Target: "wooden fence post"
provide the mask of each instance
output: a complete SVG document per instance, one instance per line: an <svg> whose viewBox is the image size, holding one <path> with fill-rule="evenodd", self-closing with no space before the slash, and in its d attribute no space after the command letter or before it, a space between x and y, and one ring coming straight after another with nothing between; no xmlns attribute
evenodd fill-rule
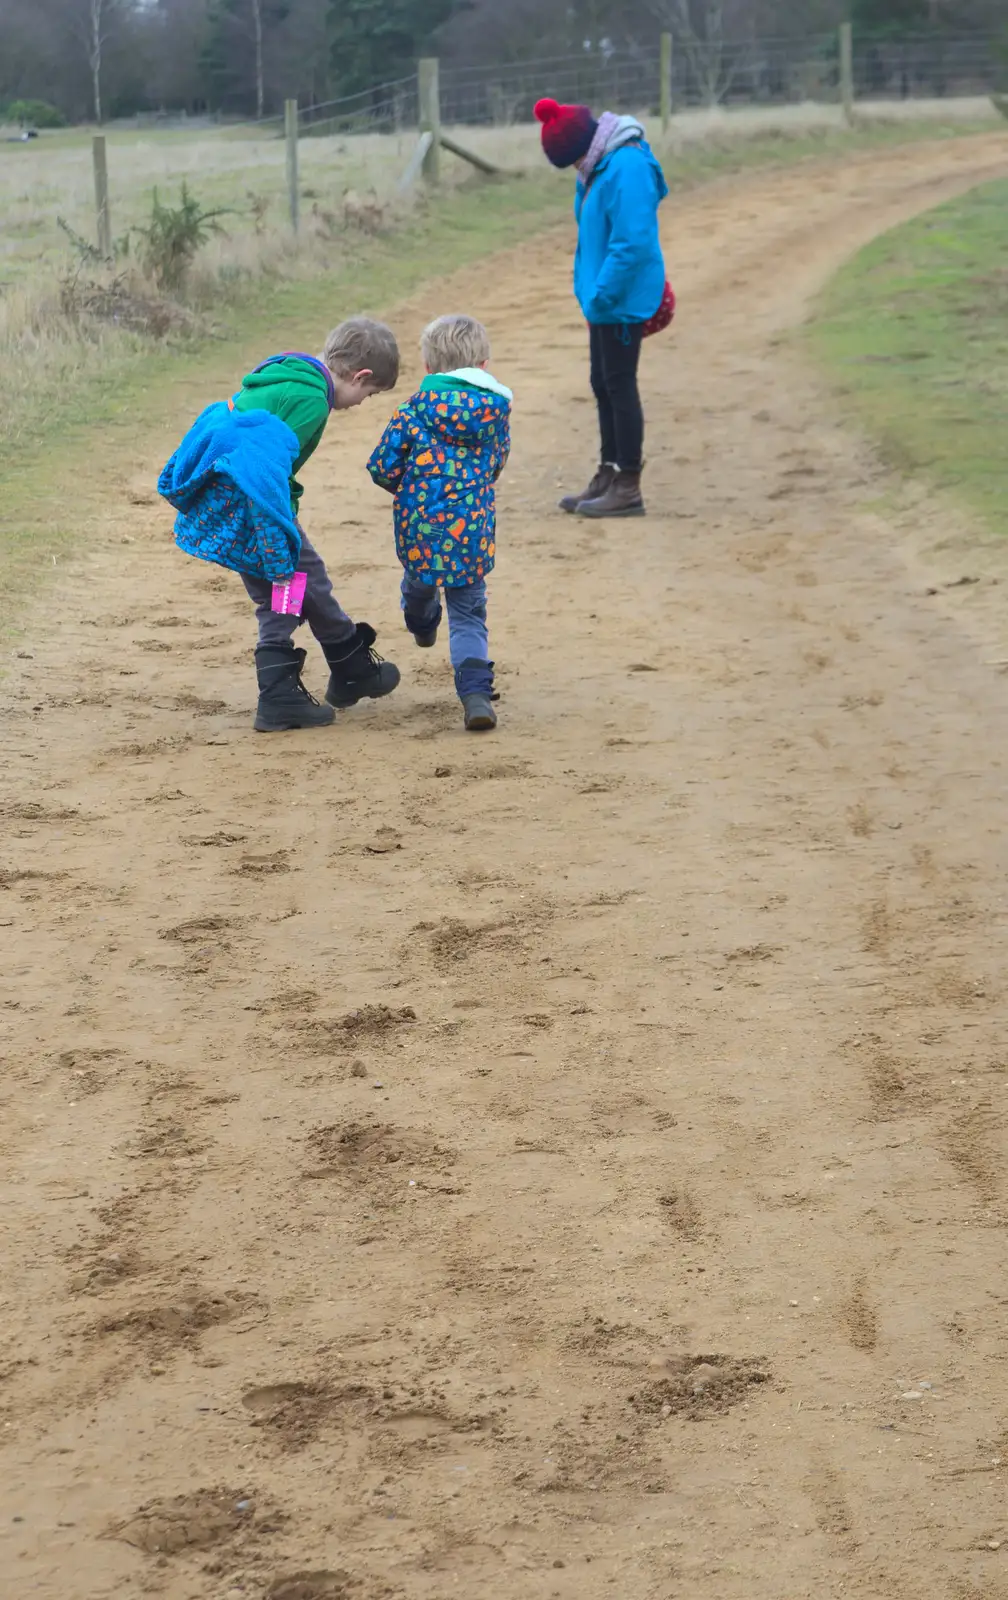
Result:
<svg viewBox="0 0 1008 1600"><path fill-rule="evenodd" d="M439 62L437 58L424 58L418 62L418 78L420 121L420 132L431 134L431 141L423 161L423 177L429 184L437 184L440 177L441 122L440 111Z"/></svg>
<svg viewBox="0 0 1008 1600"><path fill-rule="evenodd" d="M849 125L853 124L854 118L853 110L854 100L853 43L852 26L849 21L840 25L840 85L841 101L845 118Z"/></svg>
<svg viewBox="0 0 1008 1600"><path fill-rule="evenodd" d="M292 231L297 234L299 226L298 136L298 103L296 99L286 99L285 105L286 169L286 178L289 202L289 212Z"/></svg>
<svg viewBox="0 0 1008 1600"><path fill-rule="evenodd" d="M672 114L672 76L673 54L673 35L665 31L661 36L660 79L660 99L661 121L663 134L668 135Z"/></svg>
<svg viewBox="0 0 1008 1600"><path fill-rule="evenodd" d="M95 194L97 221L97 242L99 251L106 260L110 260L113 256L108 188L106 145L105 135L93 136L92 146Z"/></svg>

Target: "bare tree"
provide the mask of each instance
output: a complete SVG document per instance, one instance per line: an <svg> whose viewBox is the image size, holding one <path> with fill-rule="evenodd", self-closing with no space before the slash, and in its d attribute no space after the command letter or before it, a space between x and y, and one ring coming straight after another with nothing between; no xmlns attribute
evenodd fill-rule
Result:
<svg viewBox="0 0 1008 1600"><path fill-rule="evenodd" d="M667 0L650 0L650 8L666 30L672 33L685 58L705 104L713 106L720 103L729 91L736 76L745 64L746 49L728 45L725 29L725 4L721 0Z"/></svg>
<svg viewBox="0 0 1008 1600"><path fill-rule="evenodd" d="M103 49L106 38L105 30L107 7L107 0L89 0L88 21L88 56L92 79L93 105L95 122L100 126L103 120L101 85L101 73Z"/></svg>
<svg viewBox="0 0 1008 1600"><path fill-rule="evenodd" d="M264 109L263 34L261 0L251 0L253 17L255 49L256 97L256 118L262 120Z"/></svg>

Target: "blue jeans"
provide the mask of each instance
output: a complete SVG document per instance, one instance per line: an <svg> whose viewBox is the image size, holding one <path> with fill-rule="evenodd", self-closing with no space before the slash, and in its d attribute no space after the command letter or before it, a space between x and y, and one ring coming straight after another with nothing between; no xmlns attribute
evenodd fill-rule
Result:
<svg viewBox="0 0 1008 1600"><path fill-rule="evenodd" d="M489 658L485 580L481 579L468 585L443 588L444 601L448 616L450 656L459 694L485 688L488 693L492 685L492 663ZM438 586L422 583L405 571L402 582L401 601L407 628L412 632L423 632L436 628L442 619L442 591Z"/></svg>

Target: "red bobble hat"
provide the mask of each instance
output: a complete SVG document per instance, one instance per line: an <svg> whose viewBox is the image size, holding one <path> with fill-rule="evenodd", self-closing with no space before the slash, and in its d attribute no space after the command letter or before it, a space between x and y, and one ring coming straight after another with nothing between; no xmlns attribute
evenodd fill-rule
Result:
<svg viewBox="0 0 1008 1600"><path fill-rule="evenodd" d="M553 99L542 99L535 106L535 116L542 125L542 147L549 161L558 168L567 168L575 164L586 156L594 138L598 125L589 108L582 105L561 105Z"/></svg>

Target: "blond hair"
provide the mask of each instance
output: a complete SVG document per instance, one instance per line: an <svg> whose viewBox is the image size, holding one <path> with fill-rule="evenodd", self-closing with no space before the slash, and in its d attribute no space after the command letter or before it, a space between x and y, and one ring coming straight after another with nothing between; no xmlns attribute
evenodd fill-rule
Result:
<svg viewBox="0 0 1008 1600"><path fill-rule="evenodd" d="M325 342L322 359L326 367L338 377L351 378L359 372L370 371L381 390L394 389L399 377L400 357L395 335L386 324L364 317L354 317L341 323L330 332Z"/></svg>
<svg viewBox="0 0 1008 1600"><path fill-rule="evenodd" d="M460 314L449 314L437 318L425 328L421 337L421 350L426 367L429 373L448 372L470 367L478 367L490 359L490 342L486 328L471 316Z"/></svg>

